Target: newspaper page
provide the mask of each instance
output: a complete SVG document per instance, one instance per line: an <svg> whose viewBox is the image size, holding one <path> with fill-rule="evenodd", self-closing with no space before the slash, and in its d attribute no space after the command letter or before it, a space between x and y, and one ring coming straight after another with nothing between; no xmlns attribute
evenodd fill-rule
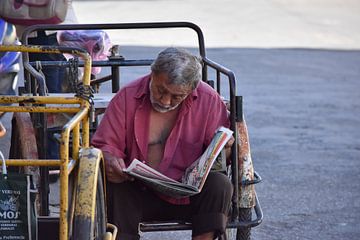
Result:
<svg viewBox="0 0 360 240"><path fill-rule="evenodd" d="M224 127L220 127L215 134L211 142L202 155L186 170L181 182L172 179L159 172L137 159L134 159L128 168L124 169L125 172L134 177L141 180L146 184L155 190L172 197L179 198L193 195L200 192L211 169L211 168L217 157L227 142L231 137L233 132L229 129Z"/></svg>

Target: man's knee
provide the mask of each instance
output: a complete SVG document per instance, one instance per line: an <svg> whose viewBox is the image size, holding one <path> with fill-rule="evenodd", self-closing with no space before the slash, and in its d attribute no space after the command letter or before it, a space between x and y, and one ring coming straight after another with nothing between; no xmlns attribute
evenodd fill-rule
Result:
<svg viewBox="0 0 360 240"><path fill-rule="evenodd" d="M231 198L233 191L233 187L229 178L225 175L219 172L213 172L209 174L209 175L203 188L200 193L190 198L191 204L195 214L210 212L216 212L228 215L226 214L230 206Z"/></svg>
<svg viewBox="0 0 360 240"><path fill-rule="evenodd" d="M233 189L233 188L232 184L230 180L225 174L218 172L213 172L211 173L210 173L206 181L207 181L205 185L208 191L214 194L218 194L227 199L230 199L232 195Z"/></svg>

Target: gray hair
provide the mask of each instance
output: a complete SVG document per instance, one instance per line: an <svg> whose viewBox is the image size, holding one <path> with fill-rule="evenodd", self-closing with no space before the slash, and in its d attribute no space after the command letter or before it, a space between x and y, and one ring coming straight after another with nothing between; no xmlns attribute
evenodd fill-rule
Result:
<svg viewBox="0 0 360 240"><path fill-rule="evenodd" d="M191 85L194 90L202 77L202 62L200 58L183 49L171 47L164 50L158 54L158 56L152 64L151 67L152 72L156 74L165 73L168 75L169 81L170 84L183 85Z"/></svg>

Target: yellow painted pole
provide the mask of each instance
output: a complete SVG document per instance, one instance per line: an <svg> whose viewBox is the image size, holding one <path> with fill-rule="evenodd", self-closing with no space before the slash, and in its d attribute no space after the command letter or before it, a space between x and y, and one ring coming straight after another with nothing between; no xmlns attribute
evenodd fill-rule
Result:
<svg viewBox="0 0 360 240"><path fill-rule="evenodd" d="M6 112L35 112L54 113L76 113L82 108L78 107L50 107L30 106L0 106L0 110Z"/></svg>
<svg viewBox="0 0 360 240"><path fill-rule="evenodd" d="M1 103L18 103L27 104L25 103L32 104L78 104L82 103L82 99L81 99L77 97L73 97L43 96L21 96L5 95L1 95L0 102Z"/></svg>
<svg viewBox="0 0 360 240"><path fill-rule="evenodd" d="M61 162L60 169L60 217L59 236L61 240L67 239L68 235L68 212L69 214L68 207L68 184L69 186L68 179L68 171L69 147L70 131L78 126L81 120L88 116L88 108L84 108L73 117L63 128L61 136L60 153L60 158Z"/></svg>
<svg viewBox="0 0 360 240"><path fill-rule="evenodd" d="M51 167L60 166L61 162L60 160L50 159L8 159L6 160L5 161L7 166L46 166ZM2 160L0 160L0 163L2 163Z"/></svg>

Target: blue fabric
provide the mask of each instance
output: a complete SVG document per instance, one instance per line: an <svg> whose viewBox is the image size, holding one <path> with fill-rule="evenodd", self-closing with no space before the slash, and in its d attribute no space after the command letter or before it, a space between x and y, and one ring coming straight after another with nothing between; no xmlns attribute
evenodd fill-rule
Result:
<svg viewBox="0 0 360 240"><path fill-rule="evenodd" d="M52 67L43 67L42 70L45 76L47 88L49 93L57 93L61 92L62 79L65 77L65 69L57 66ZM56 37L56 33L48 35L43 32L38 32L38 36L34 38L29 38L28 43L32 45L51 45L53 46L58 44ZM40 61L66 61L65 57L61 54L54 54L34 53L30 53L29 56L29 62Z"/></svg>

